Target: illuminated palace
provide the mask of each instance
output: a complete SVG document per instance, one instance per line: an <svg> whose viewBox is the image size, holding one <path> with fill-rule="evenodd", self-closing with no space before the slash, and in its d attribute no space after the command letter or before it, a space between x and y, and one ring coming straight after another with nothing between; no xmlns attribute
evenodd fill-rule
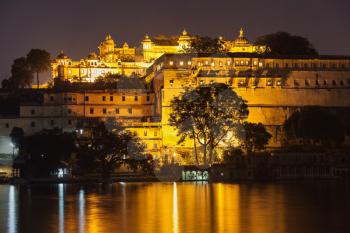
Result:
<svg viewBox="0 0 350 233"><path fill-rule="evenodd" d="M289 116L303 106L321 106L333 108L350 108L350 57L338 56L315 56L311 57L273 56L265 52L270 48L251 44L245 37L243 30L240 30L238 37L231 41L220 37L227 53L201 57L186 52L193 38L185 31L179 36L173 37L159 36L155 37L145 36L139 48L131 48L125 42L122 47L118 47L110 35L99 46L99 55L92 53L86 58L76 61L61 53L57 57L52 63L52 77L65 81L94 82L96 78L109 74L117 74L136 77L141 80L140 84L125 84L113 89L95 90L59 91L55 89L42 90L42 99L36 102L28 101L21 104L19 116L1 119L1 135L8 135L14 126L21 127L27 135L44 129L57 127L66 130L75 130L77 119L84 117L115 118L129 130L137 134L147 144L147 150L155 156L166 156L193 150L190 140L178 145L177 131L167 123L171 109L170 101L187 87L216 82L225 83L229 85L248 102L250 112L248 121L264 124L273 136L269 143L269 148L280 147L283 140L282 125Z"/></svg>

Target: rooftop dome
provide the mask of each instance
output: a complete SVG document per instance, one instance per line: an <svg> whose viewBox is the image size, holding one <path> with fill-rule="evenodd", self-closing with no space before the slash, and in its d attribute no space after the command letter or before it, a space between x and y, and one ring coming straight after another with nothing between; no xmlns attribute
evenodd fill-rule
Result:
<svg viewBox="0 0 350 233"><path fill-rule="evenodd" d="M234 43L237 45L244 45L249 44L249 43L248 39L244 37L244 31L242 27L240 30L240 31L239 35L237 39L235 39Z"/></svg>
<svg viewBox="0 0 350 233"><path fill-rule="evenodd" d="M68 59L68 56L65 55L63 51L62 51L57 55L57 59Z"/></svg>
<svg viewBox="0 0 350 233"><path fill-rule="evenodd" d="M94 52L92 52L88 54L87 59L92 60L97 60L98 58L97 54Z"/></svg>
<svg viewBox="0 0 350 233"><path fill-rule="evenodd" d="M145 35L145 37L143 41L144 42L151 42L151 40L149 36L147 35Z"/></svg>
<svg viewBox="0 0 350 233"><path fill-rule="evenodd" d="M110 36L112 35L107 35L104 42L102 43L107 44L114 44L114 41L112 37Z"/></svg>

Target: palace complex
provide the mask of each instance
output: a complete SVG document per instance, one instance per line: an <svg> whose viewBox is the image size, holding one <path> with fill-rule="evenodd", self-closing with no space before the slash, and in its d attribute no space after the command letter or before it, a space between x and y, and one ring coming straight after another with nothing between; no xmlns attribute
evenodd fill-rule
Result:
<svg viewBox="0 0 350 233"><path fill-rule="evenodd" d="M76 61L61 52L52 63L52 77L63 81L91 83L103 75L114 74L131 77L132 81L122 78L114 88L100 89L85 88L65 90L53 88L38 90L42 98L34 100L28 99L21 104L18 115L9 117L0 117L0 133L4 142L14 126L21 127L27 135L46 129L61 128L68 131L77 129L77 121L81 118L115 118L127 129L138 135L147 146L147 151L160 159L193 149L190 140L178 145L177 131L167 123L171 109L170 101L187 88L217 82L230 85L235 92L247 101L250 113L247 121L264 124L272 136L268 148L281 147L283 140L282 125L289 116L303 106L320 106L342 110L350 108L350 57L340 56L274 56L267 53L269 47L253 45L245 38L243 30L240 30L238 37L231 41L220 37L224 46L225 53L201 56L187 52L193 37L185 31L179 36L170 37L162 36L153 37L146 35L139 48L131 48L126 42L120 48L109 34L99 46L99 55L91 53L85 58ZM7 151L12 151L10 146Z"/></svg>

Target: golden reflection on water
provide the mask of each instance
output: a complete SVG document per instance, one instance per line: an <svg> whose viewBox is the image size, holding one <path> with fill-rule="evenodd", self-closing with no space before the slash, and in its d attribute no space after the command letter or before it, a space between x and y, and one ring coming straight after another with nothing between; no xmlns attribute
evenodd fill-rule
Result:
<svg viewBox="0 0 350 233"><path fill-rule="evenodd" d="M275 185L208 184L200 182L196 183L121 183L110 185L92 185L84 187L71 185L57 185L44 192L42 187L38 191L32 187L33 194L28 197L26 189L10 186L7 192L8 201L6 231L0 226L0 231L13 233L32 232L41 233L46 232L73 233L108 233L112 232L121 233L153 233L164 232L168 233L195 232L210 233L214 232L251 233L293 232L302 226L310 232L314 229L323 229L317 225L309 226L307 219L314 210L316 206L307 207L312 197L305 194L301 195L289 188ZM0 204L0 217L4 217L2 210ZM300 211L299 206L304 207L306 211ZM19 204L15 203L18 198ZM0 188L0 199L2 194ZM317 219L323 217L318 215Z"/></svg>

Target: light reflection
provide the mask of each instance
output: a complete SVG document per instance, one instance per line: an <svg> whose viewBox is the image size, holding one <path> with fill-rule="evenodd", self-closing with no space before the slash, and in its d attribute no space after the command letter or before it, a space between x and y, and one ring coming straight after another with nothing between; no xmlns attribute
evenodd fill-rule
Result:
<svg viewBox="0 0 350 233"><path fill-rule="evenodd" d="M173 233L178 233L178 208L177 191L177 185L175 181L173 184Z"/></svg>
<svg viewBox="0 0 350 233"><path fill-rule="evenodd" d="M85 231L85 195L84 190L80 190L79 195L79 231L80 233L84 233Z"/></svg>
<svg viewBox="0 0 350 233"><path fill-rule="evenodd" d="M14 186L12 184L9 189L9 194L8 213L8 233L16 233L17 231L16 217L17 213L16 206L16 191Z"/></svg>
<svg viewBox="0 0 350 233"><path fill-rule="evenodd" d="M64 233L64 186L63 184L59 184L58 186L59 202L59 233Z"/></svg>

